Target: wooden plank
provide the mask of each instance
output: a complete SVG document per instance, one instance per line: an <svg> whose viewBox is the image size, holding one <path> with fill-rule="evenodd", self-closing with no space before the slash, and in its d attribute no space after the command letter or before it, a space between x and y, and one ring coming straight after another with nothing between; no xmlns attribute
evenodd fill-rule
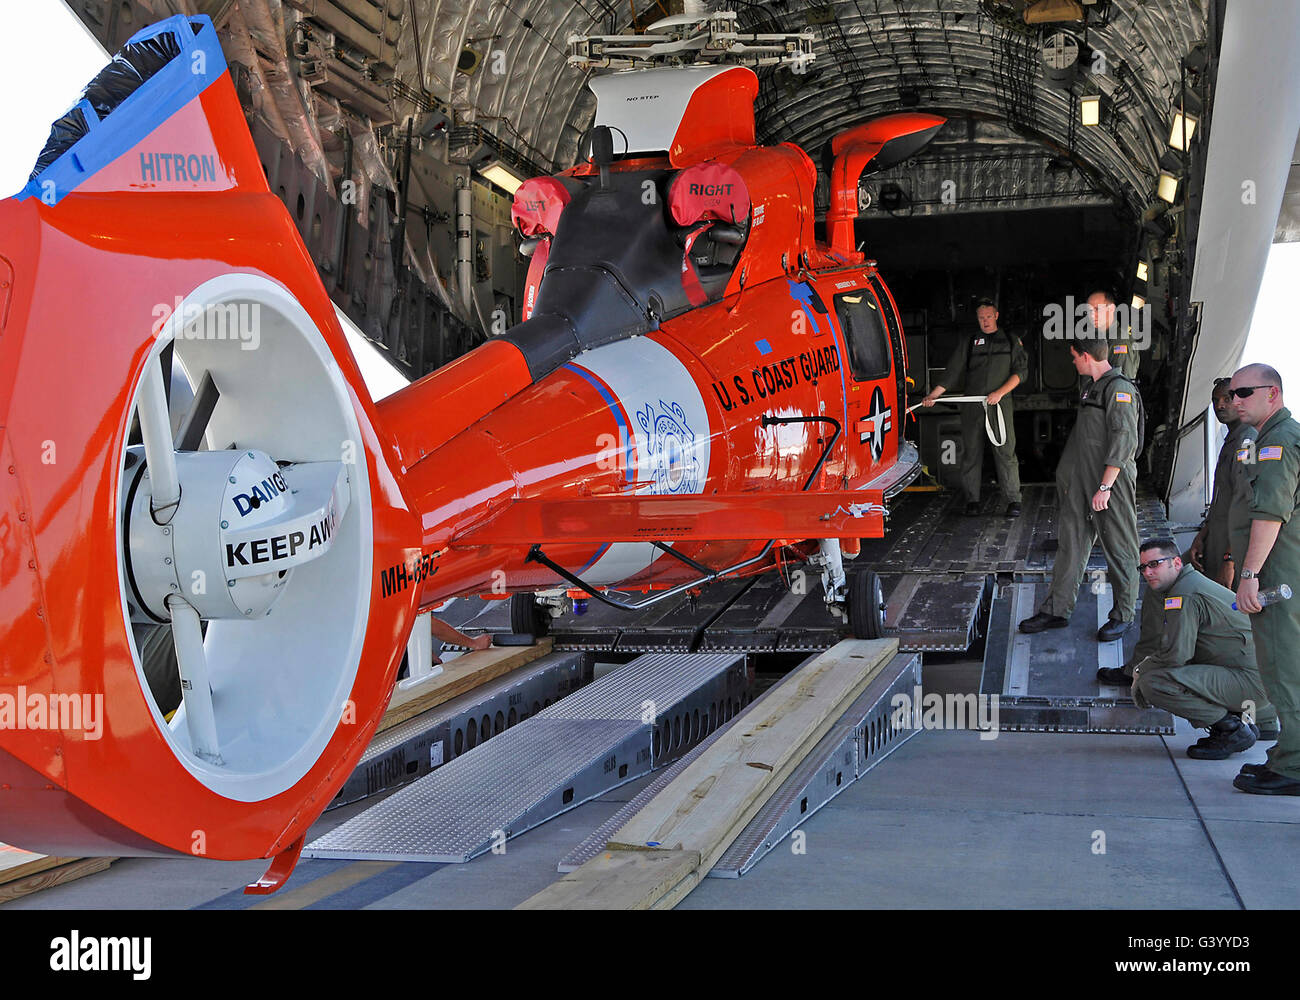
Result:
<svg viewBox="0 0 1300 1000"><path fill-rule="evenodd" d="M53 857L28 852L9 845L0 843L0 884L25 877L68 862L76 859Z"/></svg>
<svg viewBox="0 0 1300 1000"><path fill-rule="evenodd" d="M493 647L486 650L469 652L444 664L442 673L409 690L396 689L376 732L380 733L489 681L503 675L551 652L553 640L547 637L532 646L524 647Z"/></svg>
<svg viewBox="0 0 1300 1000"><path fill-rule="evenodd" d="M523 904L522 908L672 909L693 890L767 800L792 773L847 708L897 652L896 639L870 641L852 640L840 643L788 677L762 701L759 710L723 735L613 836L605 852ZM699 863L687 864L694 855Z"/></svg>
<svg viewBox="0 0 1300 1000"><path fill-rule="evenodd" d="M700 853L693 851L650 850L605 851L518 906L517 909L613 909L646 910L693 873L700 863Z"/></svg>
<svg viewBox="0 0 1300 1000"><path fill-rule="evenodd" d="M19 879L0 884L0 903L7 902L53 886L66 883L107 869L115 858L90 858L70 861Z"/></svg>
<svg viewBox="0 0 1300 1000"><path fill-rule="evenodd" d="M652 904L650 910L666 910L674 908L701 882L705 875L701 870L697 869L690 873L680 882Z"/></svg>
<svg viewBox="0 0 1300 1000"><path fill-rule="evenodd" d="M702 855L701 870L706 873L784 779L834 723L835 719L897 652L897 640L849 640L838 644L789 676L759 704L759 711L728 731L610 839L608 846L613 850L657 844L668 848L698 850ZM708 808L697 808L707 796Z"/></svg>

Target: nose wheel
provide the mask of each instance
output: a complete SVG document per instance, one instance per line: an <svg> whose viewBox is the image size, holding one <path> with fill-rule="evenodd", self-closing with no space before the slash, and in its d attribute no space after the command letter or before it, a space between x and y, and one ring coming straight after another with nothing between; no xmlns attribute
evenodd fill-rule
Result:
<svg viewBox="0 0 1300 1000"><path fill-rule="evenodd" d="M550 616L545 607L541 605L530 592L511 595L510 604L511 632L520 635L529 635L540 638L548 634L550 626Z"/></svg>
<svg viewBox="0 0 1300 1000"><path fill-rule="evenodd" d="M879 575L872 571L864 571L849 575L848 588L848 613L850 630L855 639L878 639L883 637L886 606Z"/></svg>

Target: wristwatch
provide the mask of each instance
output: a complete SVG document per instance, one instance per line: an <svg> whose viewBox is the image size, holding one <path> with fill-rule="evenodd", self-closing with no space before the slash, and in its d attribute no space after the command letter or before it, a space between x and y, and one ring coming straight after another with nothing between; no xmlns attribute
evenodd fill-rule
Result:
<svg viewBox="0 0 1300 1000"><path fill-rule="evenodd" d="M1099 485L1098 490L1100 492L1106 492L1111 490L1112 486L1103 483Z"/></svg>
<svg viewBox="0 0 1300 1000"><path fill-rule="evenodd" d="M1258 572L1245 569L1241 570L1241 580L1258 578Z"/></svg>

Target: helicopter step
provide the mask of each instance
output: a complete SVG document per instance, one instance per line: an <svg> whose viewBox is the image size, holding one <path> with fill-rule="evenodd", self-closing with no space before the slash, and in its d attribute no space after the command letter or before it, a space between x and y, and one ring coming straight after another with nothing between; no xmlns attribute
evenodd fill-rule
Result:
<svg viewBox="0 0 1300 1000"><path fill-rule="evenodd" d="M1034 635L1020 633L1017 623L1033 615L1046 593L1047 583L1022 582L1004 586L993 601L980 688L981 695L998 695L1000 729L1010 731L1147 734L1174 734L1174 717L1161 709L1139 709L1123 688L1101 685L1095 677L1098 667L1119 667L1135 649L1139 633L1135 622L1118 642L1099 643L1095 631L1107 620L1112 604L1111 586L1098 581L1082 584L1074 615L1067 627Z"/></svg>
<svg viewBox="0 0 1300 1000"><path fill-rule="evenodd" d="M663 653L642 655L387 797L306 846L306 857L461 863L500 846L507 840L682 755L750 702L751 678L744 654L691 654Z"/></svg>
<svg viewBox="0 0 1300 1000"><path fill-rule="evenodd" d="M921 656L916 653L899 653L883 668L867 689L850 705L827 733L734 841L709 873L709 877L736 878L746 873L774 847L813 814L914 735L918 730L891 725L891 705L895 694L910 693L921 684ZM730 722L657 777L557 864L558 872L571 872L603 851L609 838L654 797L730 726ZM753 703L759 704L766 693Z"/></svg>
<svg viewBox="0 0 1300 1000"><path fill-rule="evenodd" d="M592 655L580 652L562 652L549 654L418 715L377 735L327 809L336 808L407 784L463 755L479 744L506 731L592 681L594 668Z"/></svg>

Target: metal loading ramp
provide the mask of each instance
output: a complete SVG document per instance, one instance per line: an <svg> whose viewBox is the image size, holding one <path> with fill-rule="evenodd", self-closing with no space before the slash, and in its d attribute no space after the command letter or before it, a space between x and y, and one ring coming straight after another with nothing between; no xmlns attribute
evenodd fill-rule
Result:
<svg viewBox="0 0 1300 1000"><path fill-rule="evenodd" d="M657 653L639 657L410 784L306 846L306 857L387 861L466 862L503 842L686 753L749 703L750 682L744 654Z"/></svg>
<svg viewBox="0 0 1300 1000"><path fill-rule="evenodd" d="M918 730L895 726L890 718L893 695L903 692L910 694L921 684L921 657L915 653L899 653L887 664L747 826L708 873L709 877L736 878L744 874L804 821L911 738ZM744 719L733 719L660 774L557 864L560 873L572 872L602 852L609 838L639 812L725 731Z"/></svg>
<svg viewBox="0 0 1300 1000"><path fill-rule="evenodd" d="M590 653L551 653L416 716L376 736L328 808L333 809L406 784L445 764L539 712L592 681L593 667Z"/></svg>
<svg viewBox="0 0 1300 1000"><path fill-rule="evenodd" d="M1067 627L1027 636L1018 630L1018 622L1033 615L1048 589L1045 583L1018 583L1003 587L993 601L980 688L981 695L998 696L1000 730L1017 731L1173 735L1175 719L1162 709L1139 709L1124 688L1100 684L1095 676L1099 667L1119 667L1136 646L1139 630L1136 622L1119 641L1099 644L1094 633L1107 620L1112 604L1111 586L1097 581L1082 584L1073 617Z"/></svg>

